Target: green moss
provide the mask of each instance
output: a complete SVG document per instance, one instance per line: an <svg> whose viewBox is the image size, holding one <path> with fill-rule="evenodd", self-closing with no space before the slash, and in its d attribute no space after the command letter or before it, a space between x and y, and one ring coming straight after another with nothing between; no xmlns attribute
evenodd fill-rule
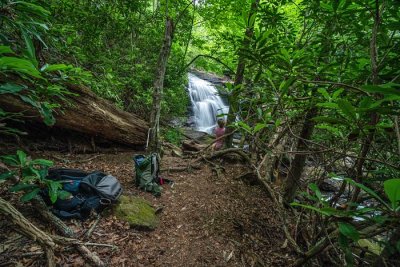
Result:
<svg viewBox="0 0 400 267"><path fill-rule="evenodd" d="M115 207L115 214L118 219L128 222L131 227L151 230L155 229L158 225L159 221L154 209L149 202L142 198L131 196L121 196L119 204Z"/></svg>

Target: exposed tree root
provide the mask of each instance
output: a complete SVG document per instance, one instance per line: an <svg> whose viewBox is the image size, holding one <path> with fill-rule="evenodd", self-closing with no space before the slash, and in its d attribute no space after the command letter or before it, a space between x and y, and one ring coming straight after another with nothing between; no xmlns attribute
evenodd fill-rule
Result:
<svg viewBox="0 0 400 267"><path fill-rule="evenodd" d="M251 159L242 149L238 148L230 148L222 150L216 151L209 155L203 155L199 157L191 163L196 163L202 160L208 161L215 158L224 156L225 155L233 153L239 155L252 169L257 179L260 183L266 190L269 196L273 201L277 210L279 218L281 218L282 222L282 228L289 243L295 250L298 254L304 254L300 248L290 234L289 230L287 228L288 221L287 220L286 212L284 209L281 197L275 193L268 183L268 182L264 180L260 173L258 168L252 163Z"/></svg>
<svg viewBox="0 0 400 267"><path fill-rule="evenodd" d="M17 228L16 230L20 231L24 235L39 243L42 247L46 254L47 260L47 266L51 267L56 266L55 259L54 251L57 247L57 245L61 246L70 245L74 245L77 250L87 259L91 261L95 266L100 267L107 266L100 259L97 255L93 254L90 250L85 247L81 241L75 239L67 238L55 235L50 235L41 230L34 225L28 220L14 207L7 201L0 197L0 213L6 216ZM65 233L73 233L73 230L65 231L66 228L68 228L63 222L59 220L51 219L51 222L56 222L54 225L61 231ZM46 217L49 216L51 215L45 215Z"/></svg>
<svg viewBox="0 0 400 267"><path fill-rule="evenodd" d="M163 169L159 170L162 172L168 172L166 173L173 172L191 172L193 168L194 169L201 169L201 164L199 163L197 164L190 164L185 167L179 167Z"/></svg>

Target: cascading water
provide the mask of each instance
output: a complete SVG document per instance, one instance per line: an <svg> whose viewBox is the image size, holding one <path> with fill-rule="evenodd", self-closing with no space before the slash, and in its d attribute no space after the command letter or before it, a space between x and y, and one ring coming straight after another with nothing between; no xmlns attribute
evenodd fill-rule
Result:
<svg viewBox="0 0 400 267"><path fill-rule="evenodd" d="M219 95L217 90L214 85L209 82L199 78L193 74L189 73L189 92L194 114L195 120L196 130L211 133L216 125L218 115L228 113L229 107Z"/></svg>

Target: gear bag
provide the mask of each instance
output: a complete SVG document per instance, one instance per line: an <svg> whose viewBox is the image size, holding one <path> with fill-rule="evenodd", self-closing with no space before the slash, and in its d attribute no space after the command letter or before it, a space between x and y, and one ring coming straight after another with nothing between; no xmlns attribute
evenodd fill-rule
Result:
<svg viewBox="0 0 400 267"><path fill-rule="evenodd" d="M160 179L158 175L159 173L159 158L158 154L154 153L146 157L146 156L142 155L138 155L134 156L135 168L136 175L135 178L135 185L141 189L148 192L152 192L156 197L161 195L162 188L159 184Z"/></svg>
<svg viewBox="0 0 400 267"><path fill-rule="evenodd" d="M63 185L63 190L71 193L71 197L67 199L58 199L53 205L53 213L59 217L66 219L73 218L84 219L88 218L92 210L100 212L107 206L116 202L122 193L122 189L120 183L114 176L108 175L98 171L90 173L87 173L80 170L60 168L58 169L50 169L47 178L48 179L60 181ZM46 191L42 191L42 195L47 204L51 205L51 202Z"/></svg>

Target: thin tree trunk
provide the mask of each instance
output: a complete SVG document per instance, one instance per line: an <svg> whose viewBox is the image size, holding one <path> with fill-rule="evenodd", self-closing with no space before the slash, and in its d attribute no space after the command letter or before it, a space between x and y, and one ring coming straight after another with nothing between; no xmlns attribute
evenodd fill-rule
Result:
<svg viewBox="0 0 400 267"><path fill-rule="evenodd" d="M303 153L300 153L295 155L294 159L291 164L291 165L285 185L284 202L287 203L291 203L295 196L302 173L304 168L305 162L307 155ZM308 110L306 115L297 145L297 151L303 151L307 150L306 140L310 139L312 135L315 123L312 119L317 113L317 109L315 106Z"/></svg>
<svg viewBox="0 0 400 267"><path fill-rule="evenodd" d="M231 133L234 129L230 125L236 120L236 114L235 114L238 110L239 106L237 100L239 95L240 89L243 83L244 75L246 64L245 56L239 52L239 56L238 63L235 76L234 85L234 89L230 98L230 105L228 114L227 119L227 134ZM254 20L253 23L246 28L245 35L242 44L241 50L248 50L254 33ZM260 0L254 0L251 5L248 20L256 13ZM225 143L228 148L232 147L233 135L229 135L226 139Z"/></svg>
<svg viewBox="0 0 400 267"><path fill-rule="evenodd" d="M150 131L149 150L153 152L159 152L161 147L160 145L159 134L160 115L161 107L161 102L163 91L164 81L167 63L171 49L173 38L174 29L174 25L173 20L167 16L165 24L165 29L163 45L160 51L158 60L155 80L153 86L153 98L152 109L150 117Z"/></svg>
<svg viewBox="0 0 400 267"><path fill-rule="evenodd" d="M192 34L194 26L195 13L196 9L196 5L194 3L193 5L193 11L191 23L191 27L189 32L189 36L186 44L184 54L182 59L181 70L184 70L185 62L185 60L189 46L190 43L192 38ZM196 0L192 0L194 1Z"/></svg>

